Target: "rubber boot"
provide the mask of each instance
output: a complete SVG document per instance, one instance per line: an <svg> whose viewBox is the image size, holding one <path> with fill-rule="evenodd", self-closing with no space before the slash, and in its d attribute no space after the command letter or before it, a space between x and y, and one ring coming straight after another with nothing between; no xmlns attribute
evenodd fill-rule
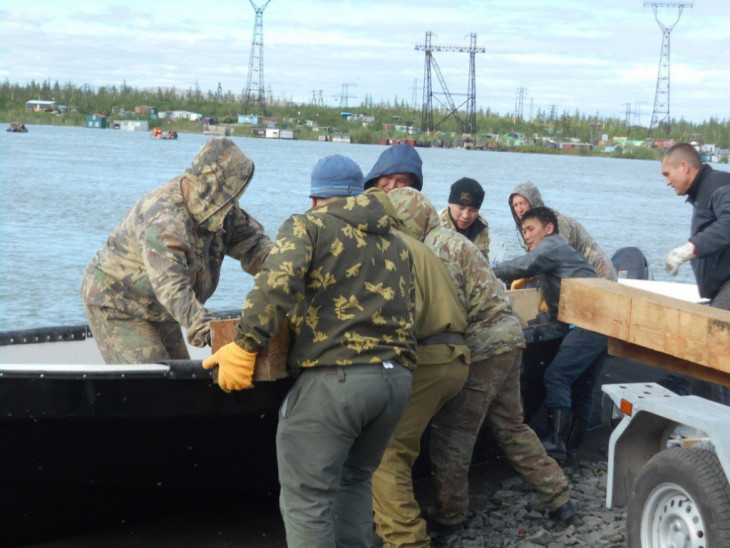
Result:
<svg viewBox="0 0 730 548"><path fill-rule="evenodd" d="M572 501L569 501L554 511L549 512L549 518L557 523L561 527L565 528L571 525L575 527L578 527L584 523L577 514Z"/></svg>
<svg viewBox="0 0 730 548"><path fill-rule="evenodd" d="M585 419L574 418L566 444L566 450L567 458L574 459L578 456L578 452L586 433L588 425L588 421L584 420Z"/></svg>
<svg viewBox="0 0 730 548"><path fill-rule="evenodd" d="M570 425L570 410L567 408L554 408L548 409L547 420L547 436L541 441L548 455L556 459L562 460L566 458L566 445L565 441L567 438Z"/></svg>

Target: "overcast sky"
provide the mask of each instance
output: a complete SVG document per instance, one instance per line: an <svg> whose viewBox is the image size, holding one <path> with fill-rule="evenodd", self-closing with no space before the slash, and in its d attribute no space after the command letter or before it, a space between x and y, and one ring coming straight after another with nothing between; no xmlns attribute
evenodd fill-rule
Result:
<svg viewBox="0 0 730 548"><path fill-rule="evenodd" d="M263 13L264 81L274 97L308 103L320 90L326 105L336 106L346 83L351 109L368 96L375 100L412 100L415 80L419 106L423 100L424 52L414 49L431 30L433 46L469 46L469 33L477 33L477 45L487 51L476 55L476 105L506 114L513 112L517 88L524 88L523 116L552 109L624 118L628 103L634 120L638 112L642 126L650 125L663 35L652 11L642 0L480 0L451 2L430 0L271 0ZM139 88L174 87L185 90L198 86L204 92L221 88L239 94L245 89L256 13L248 0L212 0L191 2L175 0L3 0L0 5L0 78L24 85L32 80L97 86L126 84ZM697 122L711 118L730 119L730 0L696 0L682 14L671 35L671 116ZM461 105L467 90L469 53L433 52L454 101ZM658 8L660 21L669 27L677 20L678 8ZM436 73L432 73L434 94L442 92Z"/></svg>

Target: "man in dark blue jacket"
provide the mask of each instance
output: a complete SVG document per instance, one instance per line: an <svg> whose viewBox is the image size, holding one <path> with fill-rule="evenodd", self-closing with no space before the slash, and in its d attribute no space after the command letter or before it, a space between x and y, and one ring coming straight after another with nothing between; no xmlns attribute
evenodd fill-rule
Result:
<svg viewBox="0 0 730 548"><path fill-rule="evenodd" d="M548 429L546 438L542 440L548 454L557 459L576 456L589 423L593 404L593 391L600 374L603 358L607 352L607 337L575 326L564 338L556 355L545 371L544 380L546 394L544 403L548 410ZM551 319L557 321L561 284L563 278L592 278L598 276L591 264L558 233L558 221L554 212L546 207L536 207L525 212L520 220L521 231L529 252L523 255L496 265L493 270L500 279L507 280L538 276L540 289L548 307ZM573 414L571 425L571 409Z"/></svg>
<svg viewBox="0 0 730 548"><path fill-rule="evenodd" d="M730 173L714 170L707 164L703 165L697 150L687 143L679 143L668 149L664 155L661 166L667 185L672 187L679 196L687 196L687 200L693 207L693 214L691 224L691 234L688 242L670 251L666 260L666 269L675 275L680 265L690 259L695 275L700 296L711 299L711 306L730 311Z"/></svg>
<svg viewBox="0 0 730 548"><path fill-rule="evenodd" d="M703 164L697 150L688 143L678 143L667 150L663 156L661 167L667 185L672 187L679 196L687 196L686 201L693 205L690 237L688 242L670 251L666 259L666 270L676 275L680 265L690 259L701 297L709 298L711 306L730 311L730 173L713 170L708 164ZM709 397L713 400L730 406L730 388L713 384Z"/></svg>

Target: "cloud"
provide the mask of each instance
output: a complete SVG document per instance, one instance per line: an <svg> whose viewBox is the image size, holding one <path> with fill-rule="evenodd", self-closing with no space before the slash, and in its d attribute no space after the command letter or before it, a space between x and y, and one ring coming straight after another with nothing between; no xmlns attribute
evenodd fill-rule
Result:
<svg viewBox="0 0 730 548"><path fill-rule="evenodd" d="M515 89L526 87L531 104L545 109L558 102L558 109L602 110L604 116L620 112L625 102L653 101L662 35L651 10L632 0L597 3L584 0L461 1L450 5L437 0L308 0L272 0L263 13L264 81L274 94L306 103L317 89L334 101L344 83L356 83L351 95L392 101L395 96L410 102L415 78L422 89L425 55L415 47L424 42L426 31L433 31L433 45L467 45L471 31L487 51L476 55L477 105L507 114L514 108ZM240 93L246 84L255 13L250 4L239 0L221 0L211 3L182 3L171 0L132 0L101 3L90 0L36 0L31 3L14 2L0 11L0 76L19 83L48 79L96 86L120 84L123 80L135 87L175 86L179 89L215 90L220 82L224 90ZM672 36L672 112L697 121L710 116L726 117L730 69L725 61L730 45L727 29L730 18L730 2L700 3L685 11ZM434 56L452 94L466 93L469 57L466 53L434 52ZM434 91L441 90L434 74ZM659 15L672 16L671 9Z"/></svg>

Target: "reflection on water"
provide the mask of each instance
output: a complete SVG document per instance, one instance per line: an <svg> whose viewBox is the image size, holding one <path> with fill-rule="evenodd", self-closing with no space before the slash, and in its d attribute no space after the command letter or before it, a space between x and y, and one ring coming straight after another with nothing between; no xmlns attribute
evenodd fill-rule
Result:
<svg viewBox="0 0 730 548"><path fill-rule="evenodd" d="M176 141L150 139L149 133L30 125L28 134L0 132L1 146L0 177L4 206L0 219L0 330L86 322L78 289L85 266L135 201L148 191L183 172L208 136L182 133ZM663 271L665 253L688 238L691 208L664 185L658 162L652 161L434 149L417 149L424 160L424 192L439 210L446 205L450 184L462 176L474 177L485 187L486 195L481 213L488 219L494 251L505 259L522 253L506 200L516 184L530 180L538 186L547 205L579 220L610 255L621 246L636 245L646 253L656 279L672 279ZM366 174L385 147L299 141L281 141L232 137L256 165L254 178L240 204L263 224L272 239L284 218L309 207L308 191L310 170L323 155L345 154L356 160ZM252 281L233 261L225 261L219 288L207 305L215 309L240 307ZM677 281L694 282L689 265L684 265Z"/></svg>

